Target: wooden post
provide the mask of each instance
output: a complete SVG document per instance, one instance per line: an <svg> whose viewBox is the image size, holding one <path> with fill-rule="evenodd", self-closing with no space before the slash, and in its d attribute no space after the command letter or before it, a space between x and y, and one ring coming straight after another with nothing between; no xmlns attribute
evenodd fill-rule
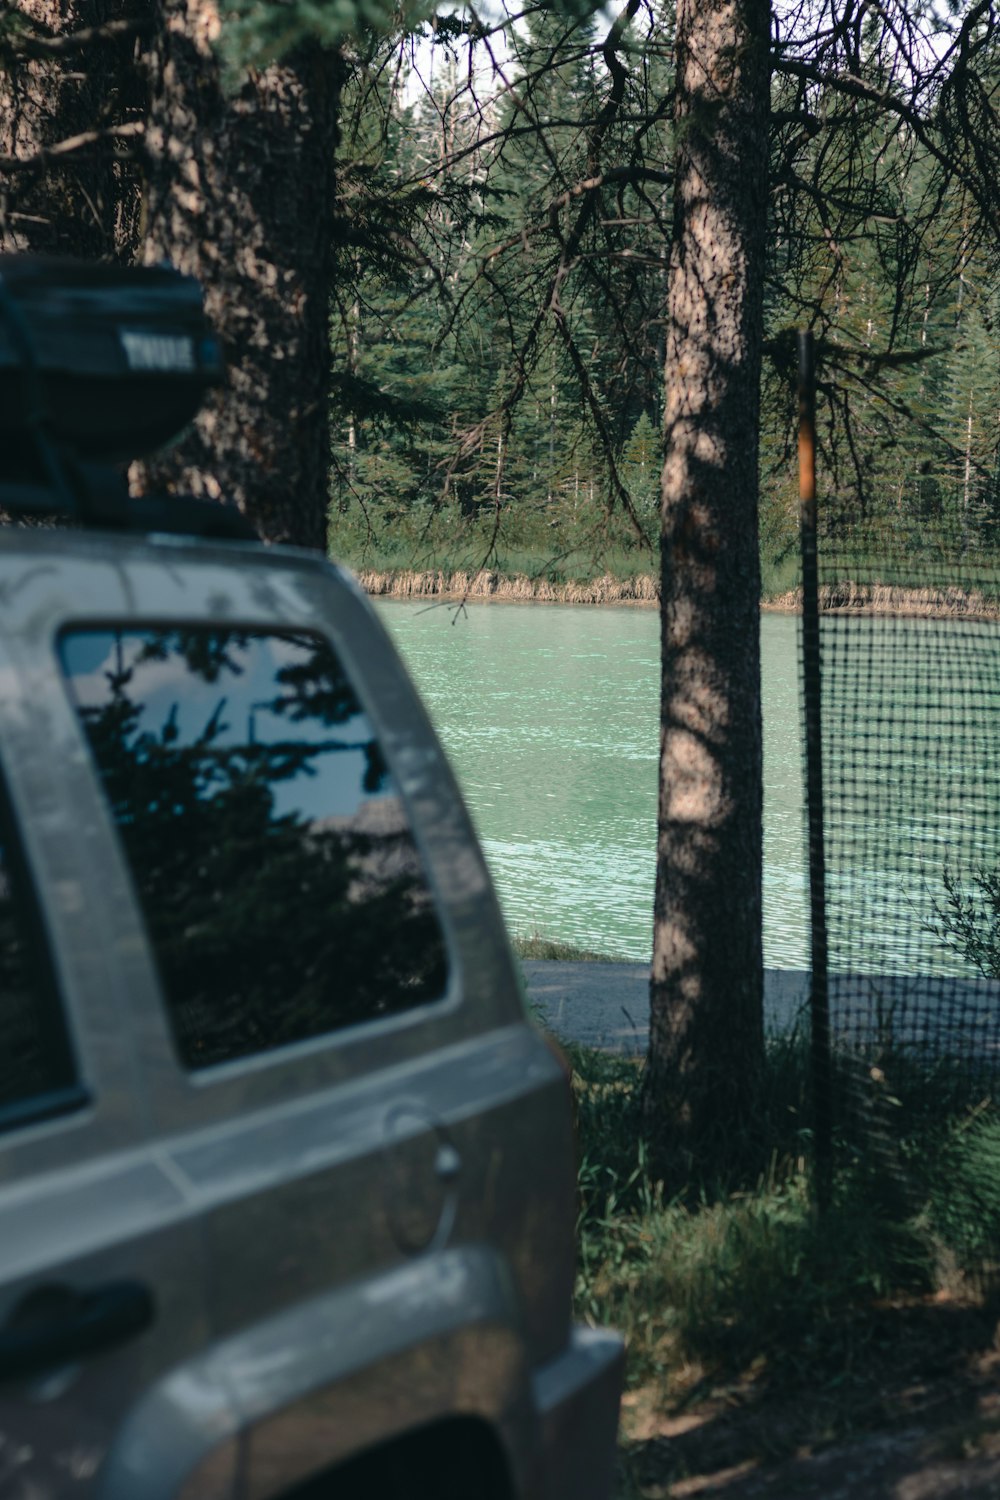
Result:
<svg viewBox="0 0 1000 1500"><path fill-rule="evenodd" d="M803 600L802 656L806 743L806 776L811 928L811 973L810 1004L814 1179L817 1209L822 1215L829 1205L832 1173L832 1103L823 798L822 739L822 692L819 617L816 470L814 335L809 331L798 332L798 365L800 524Z"/></svg>

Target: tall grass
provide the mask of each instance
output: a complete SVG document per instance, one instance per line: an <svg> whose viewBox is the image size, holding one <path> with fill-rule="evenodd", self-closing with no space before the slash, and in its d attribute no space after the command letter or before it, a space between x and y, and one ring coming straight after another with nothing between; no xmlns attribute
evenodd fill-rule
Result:
<svg viewBox="0 0 1000 1500"><path fill-rule="evenodd" d="M513 934L511 941L515 952L521 959L559 961L587 961L596 963L633 962L626 957L611 953L594 951L560 939L545 936L537 931L527 934Z"/></svg>
<svg viewBox="0 0 1000 1500"><path fill-rule="evenodd" d="M576 514L563 514L555 527L540 512L511 510L497 531L492 511L477 517L462 517L452 508L422 507L398 514L371 508L366 516L357 508L331 514L329 541L331 553L361 574L395 573L461 575L493 574L502 579L518 577L554 585L589 582L604 577L623 581L656 575L659 562L655 547L643 545L620 516L610 517L598 507L586 506Z"/></svg>
<svg viewBox="0 0 1000 1500"><path fill-rule="evenodd" d="M641 1131L642 1069L631 1060L578 1048L570 1051L577 1101L580 1153L578 1313L626 1332L631 1383L655 1379L668 1397L707 1370L738 1370L762 1361L775 1370L848 1362L869 1333L868 1309L887 1299L941 1292L971 1294L990 1277L1000 1241L1000 1112L973 1077L950 1065L901 1058L879 1068L878 1099L871 1100L872 1072L843 1057L837 1072L842 1108L831 1208L818 1220L809 1186L808 1049L795 1037L770 1043L751 1142L704 1157L683 1193L668 1201L650 1172ZM754 1156L760 1165L751 1181L735 1163Z"/></svg>
<svg viewBox="0 0 1000 1500"><path fill-rule="evenodd" d="M456 503L399 502L391 492L359 503L334 503L329 514L329 550L356 570L378 575L402 571L420 575L493 572L505 579L519 577L560 587L608 577L618 581L659 576L657 504L652 496L640 509L643 538L618 508L608 506L607 497L586 487L575 495L520 497L497 512L489 503L481 511L465 512ZM1000 531L994 518L946 508L934 511L873 504L851 489L826 492L820 509L825 529L820 541L822 581L832 587L834 607L873 609L909 608L916 613L970 613L995 617L1000 601ZM773 475L761 488L759 529L763 600L791 600L799 580L798 504L783 465L780 479ZM973 595L971 608L961 601Z"/></svg>
<svg viewBox="0 0 1000 1500"><path fill-rule="evenodd" d="M782 552L779 556L761 555L761 596L763 601L767 602L786 599L793 595L800 585L800 567L797 549Z"/></svg>
<svg viewBox="0 0 1000 1500"><path fill-rule="evenodd" d="M659 570L655 517L646 516L651 546L644 545L621 516L590 503L575 507L513 507L496 530L493 512L466 518L453 507L418 506L398 511L387 505L332 510L329 540L331 553L361 575L370 592L416 594L444 593L495 598L557 600L585 603L656 602ZM825 609L905 613L925 616L995 618L1000 614L1000 568L995 549L968 547L959 534L933 526L912 534L891 518L823 539ZM766 498L761 513L761 600L797 608L799 568L797 529L780 505L780 525L769 524Z"/></svg>

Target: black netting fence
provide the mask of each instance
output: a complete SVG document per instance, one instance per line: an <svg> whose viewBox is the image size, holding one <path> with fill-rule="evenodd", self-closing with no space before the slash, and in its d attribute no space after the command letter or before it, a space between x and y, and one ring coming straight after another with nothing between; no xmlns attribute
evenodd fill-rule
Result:
<svg viewBox="0 0 1000 1500"><path fill-rule="evenodd" d="M964 1059L1000 1078L1000 618L979 618L959 601L939 617L931 613L932 584L919 584L919 558L912 558L914 602L901 591L878 613L856 612L827 603L848 592L843 575L857 564L829 535L820 546L822 688L830 1015L831 1035L854 1051L877 1054L905 1049ZM979 590L974 559L954 558L954 575L965 577L971 595Z"/></svg>
<svg viewBox="0 0 1000 1500"><path fill-rule="evenodd" d="M1000 1102L1000 529L976 487L961 472L928 497L917 476L888 496L821 492L814 510L805 494L803 538L805 701L815 731L808 753L812 806L810 846L814 899L813 1030L818 1161L828 1171L829 1137L867 1125L867 1147L906 1171L904 1143L915 1105L929 1118L941 1112L941 1147ZM809 560L815 544L816 616L810 623Z"/></svg>

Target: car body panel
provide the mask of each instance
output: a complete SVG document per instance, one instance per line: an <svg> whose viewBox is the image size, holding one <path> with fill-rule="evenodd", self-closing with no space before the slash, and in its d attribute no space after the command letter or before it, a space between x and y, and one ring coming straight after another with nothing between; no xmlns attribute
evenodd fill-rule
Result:
<svg viewBox="0 0 1000 1500"><path fill-rule="evenodd" d="M185 1500L214 1500L234 1473L240 1475L240 1500L273 1500L293 1485L355 1454L446 1417L476 1417L498 1435L517 1491L526 1500L600 1500L609 1494L622 1363L622 1343L613 1335L579 1330L558 1359L534 1372L528 1370L517 1326L516 1297L500 1257L482 1247L433 1254L385 1275L309 1301L216 1345L145 1398L134 1410L105 1476L100 1500L165 1500L182 1493Z"/></svg>
<svg viewBox="0 0 1000 1500"><path fill-rule="evenodd" d="M120 1097L112 1123L102 1119L101 1071L87 1066L86 1025L78 1029L87 1081L96 1103L81 1113L6 1132L0 1139L4 1178L0 1186L0 1345L7 1330L69 1317L65 1303L123 1282L141 1285L153 1299L153 1322L123 1343L29 1377L0 1382L0 1493L12 1500L91 1495L137 1392L154 1386L166 1370L190 1357L210 1339L202 1233L186 1196L140 1127L128 1132ZM58 1152L62 1143L72 1164L57 1170L38 1167ZM106 1149L113 1124L119 1131L119 1150Z"/></svg>
<svg viewBox="0 0 1000 1500"><path fill-rule="evenodd" d="M507 1451L519 1496L562 1495L544 1433L577 1427L577 1446L617 1412L620 1345L589 1358L574 1345L570 1326L575 1198L571 1113L565 1072L525 1016L520 983L486 867L445 757L391 644L354 581L311 555L184 539L24 533L0 541L0 757L37 885L82 1074L95 1102L77 1114L0 1137L0 1214L28 1205L20 1230L0 1252L0 1319L44 1272L76 1285L128 1274L148 1279L158 1302L157 1330L88 1364L69 1381L67 1412L89 1382L103 1430L81 1490L51 1476L39 1494L99 1493L104 1498L274 1496L294 1481L425 1422L461 1413L488 1421ZM407 811L447 944L450 978L441 998L277 1049L191 1072L178 1059L142 912L89 748L55 661L60 630L148 623L318 632L333 644L371 720ZM38 1392L0 1391L0 1439L6 1410L27 1411ZM600 1464L590 1464L590 1488L574 1500L601 1500ZM53 1247L51 1269L37 1245Z"/></svg>

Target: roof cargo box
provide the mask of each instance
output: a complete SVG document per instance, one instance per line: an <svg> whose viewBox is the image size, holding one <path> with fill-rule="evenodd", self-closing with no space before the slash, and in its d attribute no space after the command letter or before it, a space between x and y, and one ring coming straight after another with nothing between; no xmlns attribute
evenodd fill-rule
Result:
<svg viewBox="0 0 1000 1500"><path fill-rule="evenodd" d="M47 436L91 462L120 463L152 452L177 435L197 413L208 389L222 380L221 350L204 317L199 283L167 267L122 268L24 256L0 257L0 470L4 469L4 451L13 463L27 431L43 426Z"/></svg>

